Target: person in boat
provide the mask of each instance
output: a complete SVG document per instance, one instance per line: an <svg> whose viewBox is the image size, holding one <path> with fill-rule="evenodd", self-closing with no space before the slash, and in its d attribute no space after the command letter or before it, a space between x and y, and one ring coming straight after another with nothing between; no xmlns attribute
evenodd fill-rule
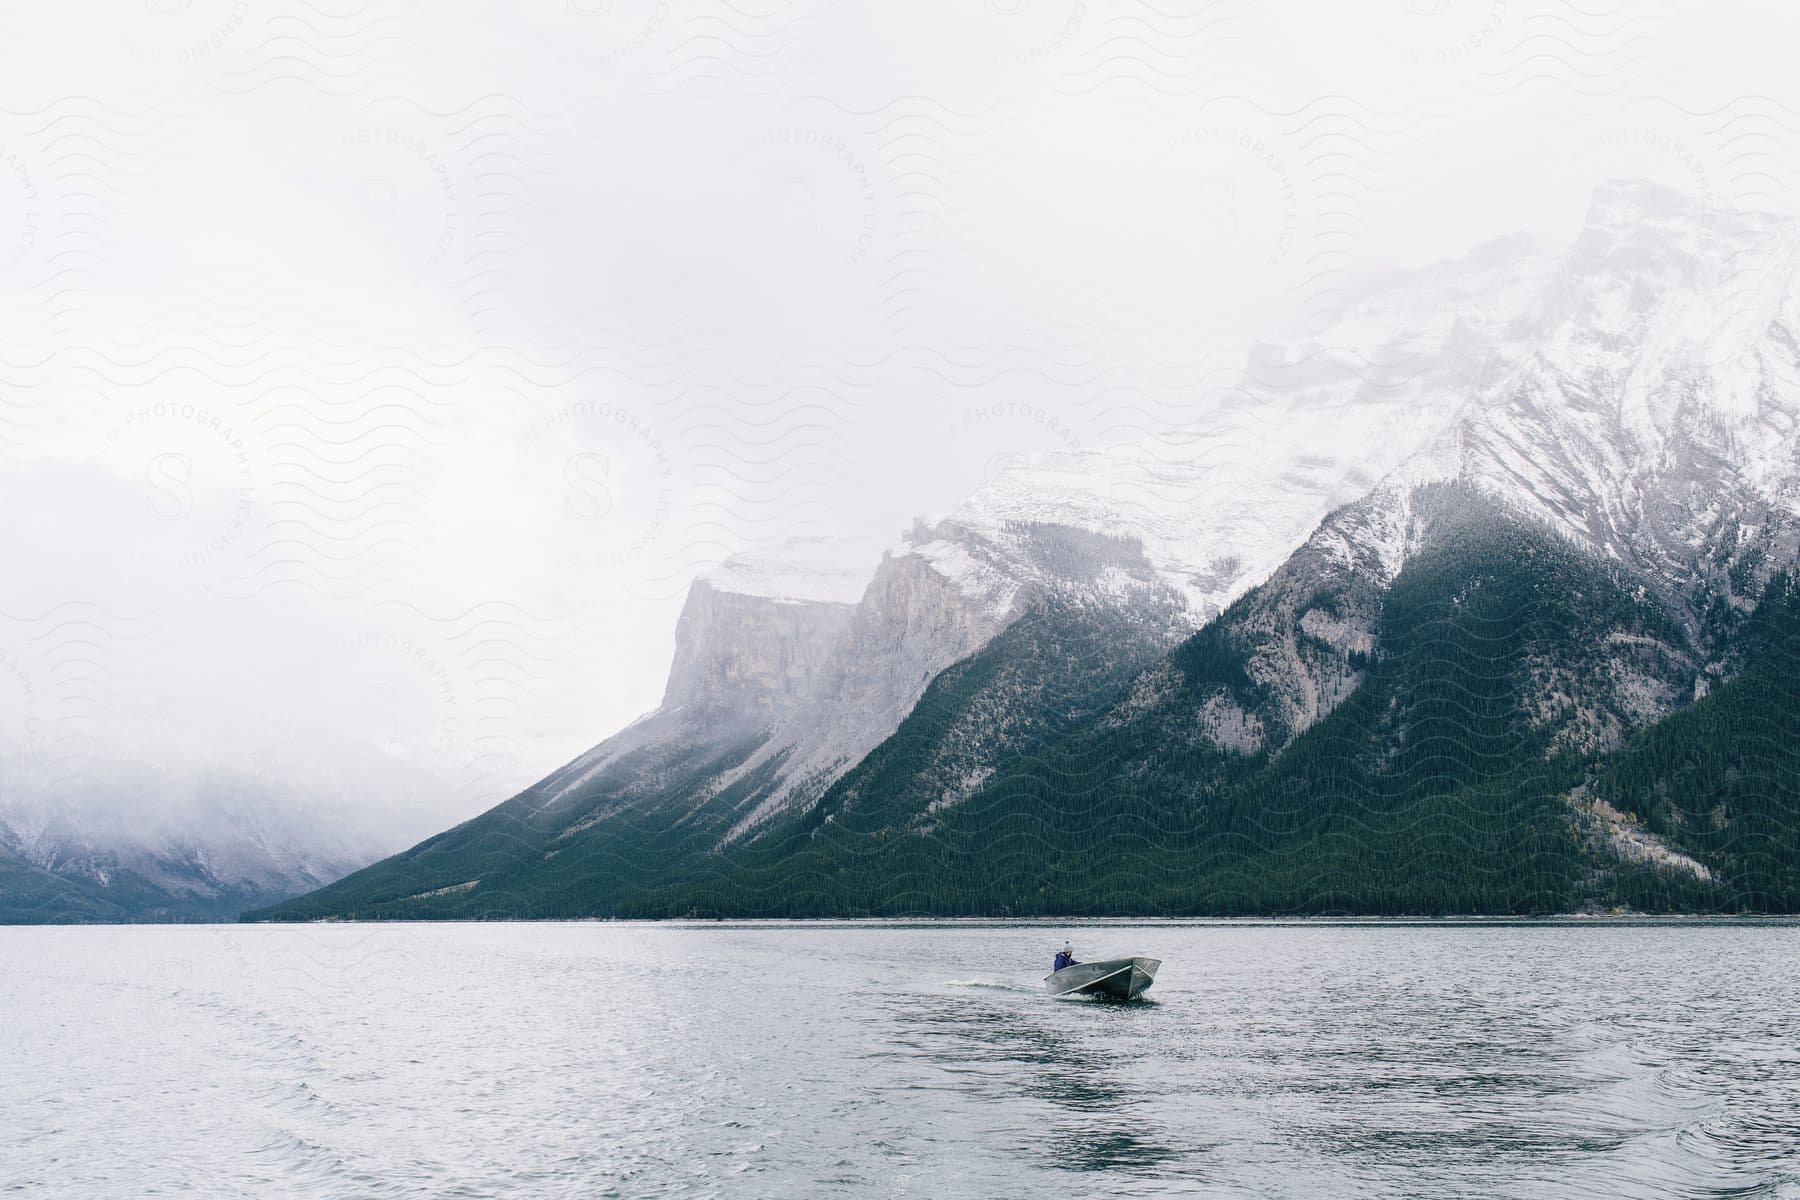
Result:
<svg viewBox="0 0 1800 1200"><path fill-rule="evenodd" d="M1077 963L1073 956L1072 943L1065 940L1063 948L1055 956L1053 962L1053 971L1059 971Z"/></svg>

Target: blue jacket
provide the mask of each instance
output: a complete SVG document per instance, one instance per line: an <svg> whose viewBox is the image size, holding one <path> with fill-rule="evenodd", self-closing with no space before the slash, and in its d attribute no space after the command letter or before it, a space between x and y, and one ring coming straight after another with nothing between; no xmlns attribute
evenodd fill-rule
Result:
<svg viewBox="0 0 1800 1200"><path fill-rule="evenodd" d="M1053 971L1058 971L1072 965L1076 965L1076 961L1071 954L1064 952L1058 952L1053 961Z"/></svg>

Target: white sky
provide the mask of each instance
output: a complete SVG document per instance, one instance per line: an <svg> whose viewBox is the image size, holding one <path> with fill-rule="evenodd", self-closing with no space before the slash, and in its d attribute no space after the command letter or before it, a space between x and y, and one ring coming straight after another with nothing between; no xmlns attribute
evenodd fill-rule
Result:
<svg viewBox="0 0 1800 1200"><path fill-rule="evenodd" d="M1596 181L1643 176L1741 205L1791 206L1797 175L1796 19L1776 5L1423 0L1271 5L1000 0L849 6L589 0L499 4L123 0L0 10L0 500L0 743L41 770L16 772L0 802L35 787L71 797L146 754L176 773L250 760L333 761L371 750L415 774L419 832L498 800L656 702L687 581L730 552L798 533L892 540L915 514L941 512L1018 454L1151 436L1201 415L1251 341L1313 334L1367 281L1523 229L1554 245L1572 236Z"/></svg>

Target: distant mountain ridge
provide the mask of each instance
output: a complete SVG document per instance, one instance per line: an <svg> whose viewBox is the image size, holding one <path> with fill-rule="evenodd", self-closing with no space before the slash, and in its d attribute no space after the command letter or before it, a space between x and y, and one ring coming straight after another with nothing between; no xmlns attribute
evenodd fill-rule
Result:
<svg viewBox="0 0 1800 1200"><path fill-rule="evenodd" d="M37 923L73 920L213 922L316 888L411 843L446 819L443 764L400 743L389 728L378 726L367 736L349 736L324 721L310 725L282 716L260 696L224 692L174 703L119 693L81 719L42 719L12 743L0 743L0 851L15 865L0 882L0 923ZM66 641L65 657L80 670L99 658L76 636Z"/></svg>
<svg viewBox="0 0 1800 1200"><path fill-rule="evenodd" d="M1649 820L1607 789L1609 763L1747 669L1759 597L1786 588L1800 506L1800 299L1794 275L1800 228L1787 219L1712 209L1646 184L1602 188L1579 238L1558 256L1506 239L1364 299L1326 339L1263 349L1200 429L1155 443L1047 457L1003 476L885 557L857 601L732 593L728 579L781 577L743 562L690 592L664 706L504 806L316 893L258 914L265 917L1209 911L1544 911L1607 903L1716 907L1789 893L1741 878L1675 819Z"/></svg>
<svg viewBox="0 0 1800 1200"><path fill-rule="evenodd" d="M136 744L82 745L79 755L53 742L0 754L0 921L37 923L70 920L147 921L214 921L318 887L417 834L420 798L429 796L418 767L367 746L338 741L319 760L247 742L228 746L192 736L189 727L207 728L214 715L200 710L146 715L134 725ZM358 804L361 788L378 789L389 800L381 807ZM281 747L280 726L261 731L265 744ZM197 744L211 756L207 762L191 757Z"/></svg>

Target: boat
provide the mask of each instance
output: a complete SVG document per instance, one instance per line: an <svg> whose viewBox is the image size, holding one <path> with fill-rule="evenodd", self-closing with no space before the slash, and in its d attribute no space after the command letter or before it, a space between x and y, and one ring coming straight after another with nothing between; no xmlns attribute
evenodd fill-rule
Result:
<svg viewBox="0 0 1800 1200"><path fill-rule="evenodd" d="M1045 978L1046 989L1053 996L1076 995L1094 995L1126 1000L1137 998L1149 988L1160 965L1160 960L1146 957L1131 957L1109 960L1077 963L1053 972Z"/></svg>

